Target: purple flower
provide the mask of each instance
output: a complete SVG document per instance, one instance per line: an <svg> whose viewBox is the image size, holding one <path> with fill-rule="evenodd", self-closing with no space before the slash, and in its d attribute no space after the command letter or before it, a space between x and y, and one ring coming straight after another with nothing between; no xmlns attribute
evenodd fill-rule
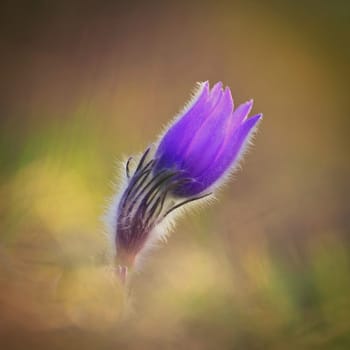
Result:
<svg viewBox="0 0 350 350"><path fill-rule="evenodd" d="M109 228L116 250L116 255L120 277L124 281L126 277L127 268L134 266L141 253L158 240L165 237L168 231L165 226L171 213L191 202L208 196L227 176L236 166L258 122L262 118L261 114L248 118L253 102L249 101L239 106L234 110L230 89L223 89L221 83L217 83L211 90L208 83L200 83L198 92L184 112L178 116L156 145L154 152L151 147L146 150L136 163L131 156L125 165L126 173L125 181L111 206L109 214Z"/></svg>
<svg viewBox="0 0 350 350"><path fill-rule="evenodd" d="M237 163L254 128L263 115L259 114L247 119L253 104L251 100L239 106L234 110L232 96L229 88L222 89L222 82L217 83L210 91L209 82L201 84L199 92L190 106L167 131L161 140L156 152L156 158L158 162L155 168L156 172L166 168L182 170L181 177L194 179L192 183L188 183L176 189L174 193L182 197L197 195L209 189L219 181Z"/></svg>

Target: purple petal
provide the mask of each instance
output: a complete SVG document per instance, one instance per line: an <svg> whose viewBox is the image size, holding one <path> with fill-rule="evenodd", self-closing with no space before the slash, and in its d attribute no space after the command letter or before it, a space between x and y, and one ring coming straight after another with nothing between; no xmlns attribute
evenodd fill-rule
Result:
<svg viewBox="0 0 350 350"><path fill-rule="evenodd" d="M183 156L184 160L184 168L190 173L192 177L196 177L200 173L209 166L216 154L220 148L220 146L229 130L230 118L233 108L233 102L230 89L226 87L221 99L211 114L202 125L193 138L191 143Z"/></svg>
<svg viewBox="0 0 350 350"><path fill-rule="evenodd" d="M250 112L252 108L253 104L253 100L252 99L238 106L235 110L233 114L234 126L235 127L237 127L242 124L242 122L246 119Z"/></svg>
<svg viewBox="0 0 350 350"><path fill-rule="evenodd" d="M220 99L222 94L222 83L216 83L210 92L208 82L205 82L201 91L196 100L188 111L172 126L169 129L162 139L158 147L156 156L160 158L160 160L157 166L157 170L168 167L172 167L178 159L183 159L182 155L192 140L193 136L210 115L210 111L214 108Z"/></svg>
<svg viewBox="0 0 350 350"><path fill-rule="evenodd" d="M232 137L225 143L225 147L216 155L211 164L201 175L197 177L195 182L181 189L178 194L189 196L196 195L207 189L217 181L231 168L232 168L244 150L244 146L248 141L250 136L258 122L261 118L263 114L259 114L252 117L247 120L237 129Z"/></svg>

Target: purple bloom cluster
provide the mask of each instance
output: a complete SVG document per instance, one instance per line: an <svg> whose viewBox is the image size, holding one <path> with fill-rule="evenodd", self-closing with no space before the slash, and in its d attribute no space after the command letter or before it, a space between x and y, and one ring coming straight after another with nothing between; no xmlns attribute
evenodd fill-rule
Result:
<svg viewBox="0 0 350 350"><path fill-rule="evenodd" d="M117 253L117 260L125 279L125 268L133 266L138 255L148 244L164 236L166 232L160 231L159 226L170 213L192 201L208 196L235 166L238 162L251 135L262 116L261 114L248 118L253 102L249 101L234 109L231 93L229 88L222 89L222 83L218 83L210 90L208 81L200 84L198 92L191 103L169 128L157 144L154 153L149 147L131 171L131 157L126 164L126 172L127 180L125 185L111 209L112 213L112 230Z"/></svg>

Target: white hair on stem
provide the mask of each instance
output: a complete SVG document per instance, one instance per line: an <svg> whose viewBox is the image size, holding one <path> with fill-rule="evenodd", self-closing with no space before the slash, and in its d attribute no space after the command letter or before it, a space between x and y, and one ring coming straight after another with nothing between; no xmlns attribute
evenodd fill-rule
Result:
<svg viewBox="0 0 350 350"><path fill-rule="evenodd" d="M185 213L201 207L215 200L214 194L190 202L185 205L178 208L165 217L161 219L149 233L144 245L137 255L136 254L134 269L139 270L146 256L159 247L162 243L166 243L168 237L175 227L176 220ZM108 243L108 254L111 259L116 258L118 253L116 249L117 222L118 216L118 209L120 201L128 185L128 179L126 175L126 170L127 158L124 158L124 161L117 163L118 172L117 173L117 180L112 184L114 188L115 193L108 202L102 219L106 228L106 236ZM181 198L174 197L170 199L173 203L169 206L175 205L181 202ZM133 158L136 164L142 156L142 152Z"/></svg>

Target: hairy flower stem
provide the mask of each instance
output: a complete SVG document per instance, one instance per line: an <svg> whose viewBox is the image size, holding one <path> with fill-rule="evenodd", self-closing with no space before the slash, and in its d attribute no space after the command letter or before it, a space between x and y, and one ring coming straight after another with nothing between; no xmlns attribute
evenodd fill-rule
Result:
<svg viewBox="0 0 350 350"><path fill-rule="evenodd" d="M158 241L164 241L180 208L187 207L191 203L209 196L224 183L237 167L262 117L262 113L249 117L253 104L252 100L235 107L229 87L223 88L221 81L210 88L208 81L198 84L198 90L190 103L175 119L156 143L146 149L144 153L136 158L130 157L125 164L124 181L110 208L108 216L109 225L108 230L113 240L116 273L121 285L124 289L127 303L127 285L130 278L130 271L137 269L141 257L156 246Z"/></svg>

